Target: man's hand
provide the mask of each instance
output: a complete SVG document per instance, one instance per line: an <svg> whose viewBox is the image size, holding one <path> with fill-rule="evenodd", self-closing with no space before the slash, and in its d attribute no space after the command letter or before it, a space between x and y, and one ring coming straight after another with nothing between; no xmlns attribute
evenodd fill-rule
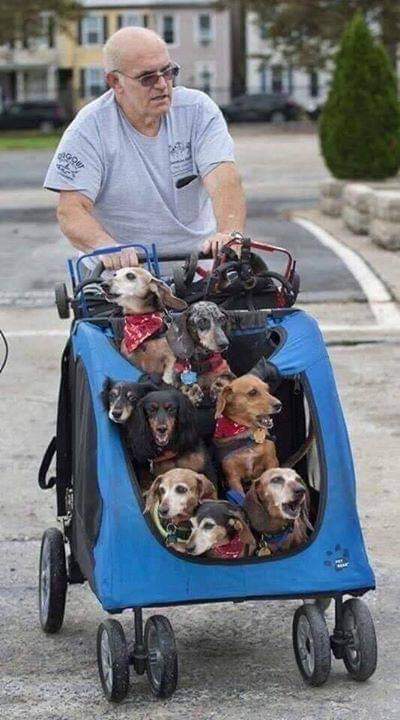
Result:
<svg viewBox="0 0 400 720"><path fill-rule="evenodd" d="M230 233L216 233L205 240L202 246L202 251L206 254L211 253L214 259L221 250L225 244L227 244L232 238Z"/></svg>
<svg viewBox="0 0 400 720"><path fill-rule="evenodd" d="M131 267L138 266L139 262L138 257L136 251L132 248L127 248L119 252L102 255L100 257L104 265L105 269L115 271L120 269L124 267Z"/></svg>

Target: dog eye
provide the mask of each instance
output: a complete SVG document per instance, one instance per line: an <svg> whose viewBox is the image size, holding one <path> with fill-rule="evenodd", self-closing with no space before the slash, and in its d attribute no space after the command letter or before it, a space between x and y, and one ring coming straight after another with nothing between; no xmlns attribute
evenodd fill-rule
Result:
<svg viewBox="0 0 400 720"><path fill-rule="evenodd" d="M176 492L179 494L184 494L188 491L186 487L181 485L177 485L176 488Z"/></svg>
<svg viewBox="0 0 400 720"><path fill-rule="evenodd" d="M214 524L210 522L205 522L202 526L203 529L206 530L212 530L214 528Z"/></svg>
<svg viewBox="0 0 400 720"><path fill-rule="evenodd" d="M161 487L159 487L159 493L160 495L164 495L166 491L165 488Z"/></svg>
<svg viewBox="0 0 400 720"><path fill-rule="evenodd" d="M129 401L133 401L135 398L135 396L133 392L128 392L127 394L127 398Z"/></svg>
<svg viewBox="0 0 400 720"><path fill-rule="evenodd" d="M198 322L198 329L201 330L208 330L210 327L210 322L208 319L204 318L200 318Z"/></svg>
<svg viewBox="0 0 400 720"><path fill-rule="evenodd" d="M110 398L114 398L118 397L118 391L114 390L111 390L109 396L110 394Z"/></svg>
<svg viewBox="0 0 400 720"><path fill-rule="evenodd" d="M270 479L271 484L276 484L283 485L284 481L284 479L280 476L276 476L278 477L274 477Z"/></svg>
<svg viewBox="0 0 400 720"><path fill-rule="evenodd" d="M134 280L136 279L136 275L134 273L130 272L129 271L126 275L126 278L129 280Z"/></svg>
<svg viewBox="0 0 400 720"><path fill-rule="evenodd" d="M258 390L254 388L247 393L248 396L253 397L259 394Z"/></svg>

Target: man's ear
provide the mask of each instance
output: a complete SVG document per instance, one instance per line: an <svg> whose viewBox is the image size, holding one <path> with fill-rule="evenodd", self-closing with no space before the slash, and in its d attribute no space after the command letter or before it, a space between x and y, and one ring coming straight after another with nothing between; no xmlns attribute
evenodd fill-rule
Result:
<svg viewBox="0 0 400 720"><path fill-rule="evenodd" d="M224 387L218 398L215 413L215 417L218 418L223 412L230 397L232 396L233 392L229 384L225 387Z"/></svg>
<svg viewBox="0 0 400 720"><path fill-rule="evenodd" d="M187 303L183 300L174 296L170 288L162 281L157 278L153 277L151 281L149 286L151 291L155 293L160 300L163 305L172 309L179 310L185 310L187 307Z"/></svg>

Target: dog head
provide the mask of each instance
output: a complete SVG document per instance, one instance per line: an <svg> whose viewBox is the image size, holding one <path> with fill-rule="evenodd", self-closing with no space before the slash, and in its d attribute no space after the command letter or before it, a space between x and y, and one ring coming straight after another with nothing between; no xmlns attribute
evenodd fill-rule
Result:
<svg viewBox="0 0 400 720"><path fill-rule="evenodd" d="M140 398L150 391L156 389L156 386L149 382L143 383L134 383L123 381L115 381L108 377L104 381L101 396L104 406L108 413L109 419L118 424L125 424L130 417L133 409Z"/></svg>
<svg viewBox="0 0 400 720"><path fill-rule="evenodd" d="M223 414L231 420L247 427L256 428L262 428L268 430L272 427L272 420L270 416L281 411L282 405L280 401L269 393L269 386L257 377L249 374L240 377L233 380L223 388L221 393L218 398L216 409L216 418Z"/></svg>
<svg viewBox="0 0 400 720"><path fill-rule="evenodd" d="M203 300L192 305L188 310L186 316L186 323L187 331L193 342L195 349L206 353L221 353L227 350L229 344L229 340L227 336L228 316L214 303Z"/></svg>
<svg viewBox="0 0 400 720"><path fill-rule="evenodd" d="M174 296L170 288L163 282L156 278L143 268L137 267L125 267L116 271L110 280L101 284L107 298L121 306L126 314L137 314L154 311L161 311L165 308L180 310L186 309L186 302Z"/></svg>
<svg viewBox="0 0 400 720"><path fill-rule="evenodd" d="M254 548L255 542L242 513L240 509L227 501L207 500L200 504L195 514L191 519L192 531L185 547L185 552L193 556L201 555L211 550L215 547L227 543L238 534L243 543Z"/></svg>
<svg viewBox="0 0 400 720"><path fill-rule="evenodd" d="M215 487L206 476L188 469L175 468L157 477L153 482L146 496L145 512L151 512L157 503L159 516L163 519L178 523L190 518L201 501L206 498L217 498Z"/></svg>
<svg viewBox="0 0 400 720"><path fill-rule="evenodd" d="M309 520L309 494L300 477L293 469L283 468L274 468L264 472L252 485L245 498L244 507L252 527L260 532L269 530L272 522L275 526L284 525L289 521L295 521L301 518L309 529L313 529Z"/></svg>

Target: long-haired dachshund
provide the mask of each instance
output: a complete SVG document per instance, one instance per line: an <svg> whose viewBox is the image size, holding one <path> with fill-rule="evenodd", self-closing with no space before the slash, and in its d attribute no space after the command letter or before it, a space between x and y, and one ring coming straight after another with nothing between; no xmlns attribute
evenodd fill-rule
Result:
<svg viewBox="0 0 400 720"><path fill-rule="evenodd" d="M166 334L165 312L167 308L178 310L186 309L186 302L174 296L167 285L143 268L123 268L115 272L110 280L102 282L102 287L108 300L116 303L122 307L125 318L124 335L120 348L123 355L136 366L149 374L160 375L165 383L174 384L176 374L174 368L176 361L176 357L168 342Z"/></svg>
<svg viewBox="0 0 400 720"><path fill-rule="evenodd" d="M229 489L243 493L243 483L258 477L265 470L279 465L273 440L269 432L273 424L271 416L280 412L282 405L280 401L270 394L268 385L254 375L245 375L235 379L223 388L218 400L216 410L217 425L214 434L214 442L222 469Z"/></svg>
<svg viewBox="0 0 400 720"><path fill-rule="evenodd" d="M151 392L139 401L133 411L131 421L129 425L129 447L134 458L140 463L145 464L149 462L152 476L162 474L175 467L187 468L203 474L214 481L215 472L208 452L197 431L195 411L190 401L178 390L172 388Z"/></svg>
<svg viewBox="0 0 400 720"><path fill-rule="evenodd" d="M235 377L223 355L229 345L229 340L227 333L228 317L215 303L207 301L199 301L190 306L185 314L179 319L182 329L182 334L185 338L186 353L192 370L197 376L197 382L206 398L215 402L223 386Z"/></svg>
<svg viewBox="0 0 400 720"><path fill-rule="evenodd" d="M118 424L123 424L127 423L137 402L147 393L158 388L151 382L136 383L125 381L119 381L113 380L109 377L106 377L103 386L101 397L104 406L108 413L109 419Z"/></svg>
<svg viewBox="0 0 400 720"><path fill-rule="evenodd" d="M306 543L308 536L307 530L313 530L309 517L309 493L302 480L293 469L283 468L274 468L264 472L259 478L255 480L245 497L244 506L251 528L259 534L259 547L257 554L261 556L280 553L294 549Z"/></svg>
<svg viewBox="0 0 400 720"><path fill-rule="evenodd" d="M200 504L195 514L191 519L192 531L186 544L182 546L181 551L194 556L201 555L221 559L237 559L252 555L256 547L256 542L243 513L239 507L225 501L207 501Z"/></svg>

